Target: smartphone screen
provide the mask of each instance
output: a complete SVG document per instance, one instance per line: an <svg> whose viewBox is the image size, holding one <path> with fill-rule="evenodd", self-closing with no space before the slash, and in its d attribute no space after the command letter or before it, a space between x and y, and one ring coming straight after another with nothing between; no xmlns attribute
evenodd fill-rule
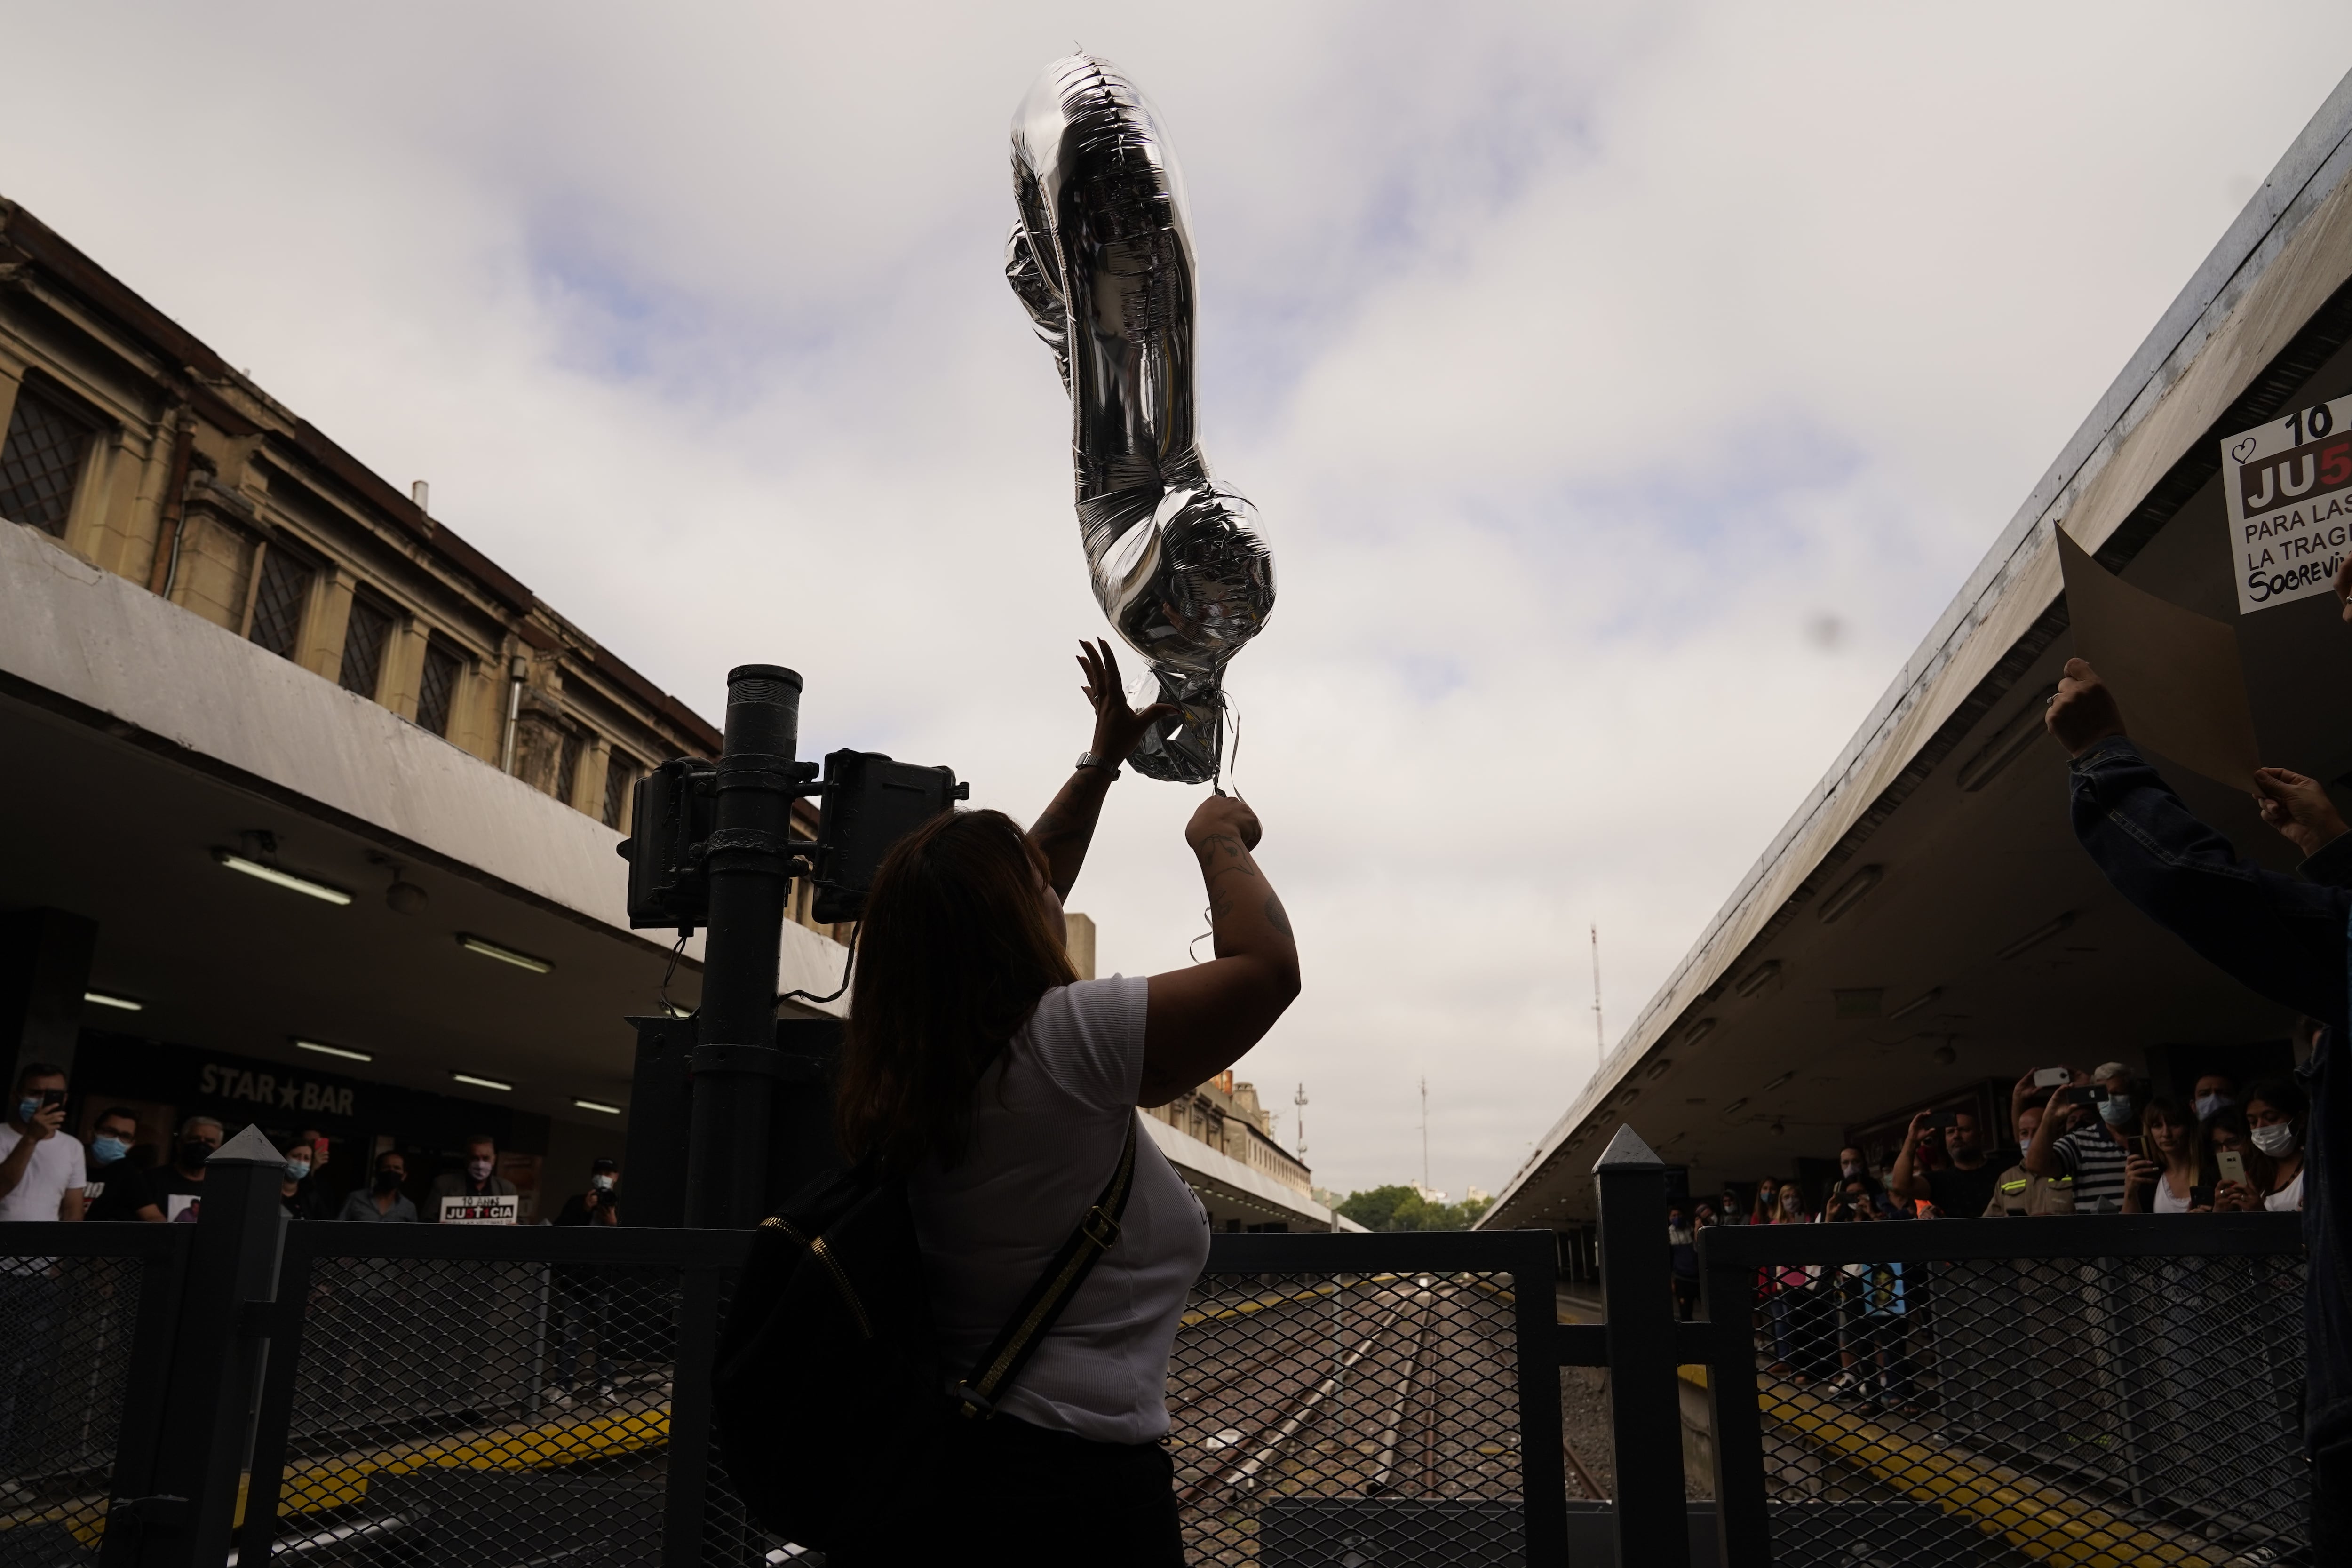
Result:
<svg viewBox="0 0 2352 1568"><path fill-rule="evenodd" d="M1931 1127L1940 1131L1948 1131L1957 1126L1957 1117L1952 1113L1937 1113L1931 1120Z"/></svg>
<svg viewBox="0 0 2352 1568"><path fill-rule="evenodd" d="M2246 1179L2245 1168L2242 1152L2233 1150L2219 1151L2216 1157L2217 1167L2222 1179L2231 1182L2243 1184Z"/></svg>

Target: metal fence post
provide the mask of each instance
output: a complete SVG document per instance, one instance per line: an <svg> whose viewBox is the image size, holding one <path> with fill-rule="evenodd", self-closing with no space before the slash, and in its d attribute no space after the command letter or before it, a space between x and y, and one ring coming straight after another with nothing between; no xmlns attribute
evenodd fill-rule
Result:
<svg viewBox="0 0 2352 1568"><path fill-rule="evenodd" d="M1689 1548L1676 1375L1676 1324L1672 1311L1664 1164L1628 1125L1622 1125L1594 1167L1599 1187L1601 1271L1607 1327L1616 1499L1614 1510L1620 1563L1645 1568L1688 1568Z"/></svg>
<svg viewBox="0 0 2352 1568"><path fill-rule="evenodd" d="M1721 1259L1719 1242L1731 1231L1712 1229L1698 1233L1709 1351L1706 1367L1711 1416L1719 1568L1769 1568L1771 1556L1769 1507L1763 1461L1754 1322L1757 1269L1751 1265Z"/></svg>
<svg viewBox="0 0 2352 1568"><path fill-rule="evenodd" d="M715 827L706 843L710 892L688 1157L686 1224L698 1228L742 1228L755 1225L768 1208L767 1174L773 1085L781 1066L775 1037L779 950L788 879L801 676L779 666L748 665L730 670L723 751L717 768Z"/></svg>
<svg viewBox="0 0 2352 1568"><path fill-rule="evenodd" d="M1559 1237L1555 1232L1531 1231L1523 1234L1541 1246L1529 1247L1526 1261L1513 1270L1513 1285L1518 1369L1521 1479L1525 1512L1526 1562L1529 1568L1569 1568L1565 1479L1563 1473L1556 1286Z"/></svg>
<svg viewBox="0 0 2352 1568"><path fill-rule="evenodd" d="M173 1352L169 1392L153 1474L157 1496L128 1500L142 1528L137 1560L142 1568L189 1568L223 1562L229 1548L262 1343L257 1330L271 1297L286 1222L279 1198L285 1158L257 1127L249 1126L209 1157Z"/></svg>

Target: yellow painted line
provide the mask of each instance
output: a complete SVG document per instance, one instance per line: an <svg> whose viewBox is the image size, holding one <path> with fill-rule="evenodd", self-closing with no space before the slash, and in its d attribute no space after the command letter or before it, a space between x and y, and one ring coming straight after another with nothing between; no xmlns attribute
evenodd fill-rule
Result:
<svg viewBox="0 0 2352 1568"><path fill-rule="evenodd" d="M2030 1557L2065 1568L2187 1568L2222 1561L2194 1546L2185 1546L2055 1488L2033 1481L2009 1467L1969 1460L1906 1438L1810 1394L1794 1394L1774 1379L1759 1382L1759 1414L1793 1430L1843 1465L1867 1473L1906 1495L1969 1520L1984 1534L1997 1536ZM1707 1386L1705 1367L1684 1366L1678 1375L1699 1387Z"/></svg>
<svg viewBox="0 0 2352 1568"><path fill-rule="evenodd" d="M667 1407L566 1422L493 1429L446 1447L430 1439L326 1461L289 1467L284 1474L278 1512L281 1518L325 1511L365 1500L371 1478L443 1468L520 1471L579 1464L667 1443L669 1417ZM86 1548L98 1549L104 1534L108 1499L91 1496L38 1510L22 1509L0 1516L0 1531L44 1523L62 1523ZM241 1478L234 1521L242 1526L249 1479Z"/></svg>

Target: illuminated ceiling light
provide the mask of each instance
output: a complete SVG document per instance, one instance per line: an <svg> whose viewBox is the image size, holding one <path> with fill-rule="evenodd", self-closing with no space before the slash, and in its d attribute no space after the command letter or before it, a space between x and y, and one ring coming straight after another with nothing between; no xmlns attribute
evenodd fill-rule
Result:
<svg viewBox="0 0 2352 1568"><path fill-rule="evenodd" d="M292 1042L296 1048L318 1054L362 1062L372 1062L374 1058L371 1053L297 1037Z"/></svg>
<svg viewBox="0 0 2352 1568"><path fill-rule="evenodd" d="M509 1093L514 1086L510 1083L453 1070L449 1075L455 1081L475 1087Z"/></svg>
<svg viewBox="0 0 2352 1568"><path fill-rule="evenodd" d="M1818 918L1822 924L1832 924L1866 897L1884 879L1884 868L1877 865L1868 865L1862 868L1842 884L1824 900L1818 912Z"/></svg>
<svg viewBox="0 0 2352 1568"><path fill-rule="evenodd" d="M1996 956L2004 961L2017 957L2042 942L2069 929L2074 922L2074 915L2070 911L2060 915L2045 924L2032 931L1998 951Z"/></svg>
<svg viewBox="0 0 2352 1568"><path fill-rule="evenodd" d="M212 852L218 865L338 906L346 906L352 902L352 896L342 889L285 871L225 849L215 848Z"/></svg>
<svg viewBox="0 0 2352 1568"><path fill-rule="evenodd" d="M89 1004L131 1012L143 1011L144 1003L128 997L94 991L84 991L84 1001Z"/></svg>
<svg viewBox="0 0 2352 1568"><path fill-rule="evenodd" d="M583 1099L574 1099L572 1103L576 1108L605 1114L618 1115L623 1113L623 1108L616 1106Z"/></svg>
<svg viewBox="0 0 2352 1568"><path fill-rule="evenodd" d="M1942 995L1940 987L1930 989L1888 1016L1888 1021L1897 1021L1934 1004Z"/></svg>
<svg viewBox="0 0 2352 1568"><path fill-rule="evenodd" d="M457 939L458 945L469 952L537 973L550 973L554 967L551 962L523 953L471 934L458 933Z"/></svg>

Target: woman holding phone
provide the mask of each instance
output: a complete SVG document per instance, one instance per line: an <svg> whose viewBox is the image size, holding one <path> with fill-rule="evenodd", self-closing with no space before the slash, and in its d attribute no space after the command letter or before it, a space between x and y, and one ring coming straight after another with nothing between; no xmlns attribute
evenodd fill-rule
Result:
<svg viewBox="0 0 2352 1568"><path fill-rule="evenodd" d="M2250 1212L2261 1208L2264 1189L2255 1185L2256 1163L2260 1158L2252 1147L2243 1106L2223 1107L2204 1122L2204 1145L2211 1155L2215 1179L2210 1207L2213 1212Z"/></svg>
<svg viewBox="0 0 2352 1568"><path fill-rule="evenodd" d="M2261 1161L2264 1176L2260 1207L2273 1212L2296 1212L2302 1208L2308 1100L2301 1088L2287 1079L2259 1081L2246 1091L2242 1101L2250 1139Z"/></svg>
<svg viewBox="0 0 2352 1568"><path fill-rule="evenodd" d="M2142 1112L2140 1146L2126 1161L2126 1189L2122 1210L2126 1213L2188 1214L2195 1202L2195 1189L2203 1180L2198 1122L2168 1097L2152 1099Z"/></svg>

